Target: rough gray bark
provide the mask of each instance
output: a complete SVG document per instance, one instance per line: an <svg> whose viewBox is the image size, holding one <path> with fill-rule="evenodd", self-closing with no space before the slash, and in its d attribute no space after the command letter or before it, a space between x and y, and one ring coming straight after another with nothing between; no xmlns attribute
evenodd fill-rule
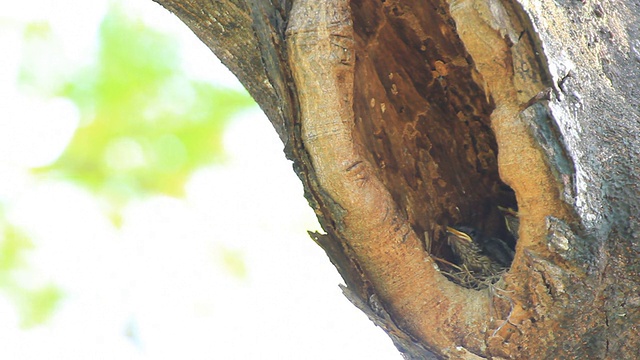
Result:
<svg viewBox="0 0 640 360"><path fill-rule="evenodd" d="M414 359L431 358L635 358L640 347L640 219L640 89L640 4L636 1L490 1L232 0L155 0L179 16L241 80L272 121L326 233L311 236L325 250L346 281L345 295L389 334L405 357ZM445 225L467 223L501 235L505 230L496 207L517 205L521 223L514 264L498 284L483 290L464 289L441 275L451 254L441 235ZM538 95L551 88L549 101Z"/></svg>

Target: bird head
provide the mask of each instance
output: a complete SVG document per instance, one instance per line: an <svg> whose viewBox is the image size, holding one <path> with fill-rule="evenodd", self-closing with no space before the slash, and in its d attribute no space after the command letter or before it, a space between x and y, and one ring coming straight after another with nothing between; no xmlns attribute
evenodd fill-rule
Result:
<svg viewBox="0 0 640 360"><path fill-rule="evenodd" d="M477 242L475 238L477 235L475 230L471 228L463 227L454 228L452 227L447 227L447 232L455 238L456 240L467 243L472 243ZM451 236L448 237L451 239Z"/></svg>

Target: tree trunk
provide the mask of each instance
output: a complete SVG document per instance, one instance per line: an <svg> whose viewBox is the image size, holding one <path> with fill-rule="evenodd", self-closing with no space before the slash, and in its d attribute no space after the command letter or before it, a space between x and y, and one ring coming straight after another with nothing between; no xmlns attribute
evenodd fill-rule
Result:
<svg viewBox="0 0 640 360"><path fill-rule="evenodd" d="M581 358L636 359L640 346L640 102L640 5L637 1L419 0L219 0L155 0L181 18L239 78L273 123L326 233L310 235L325 250L345 280L345 295L387 332L406 358L507 358L530 359ZM498 237L510 237L500 208L517 208L520 223L512 266L496 283L476 282L472 289L460 280L446 236L446 226L468 225Z"/></svg>

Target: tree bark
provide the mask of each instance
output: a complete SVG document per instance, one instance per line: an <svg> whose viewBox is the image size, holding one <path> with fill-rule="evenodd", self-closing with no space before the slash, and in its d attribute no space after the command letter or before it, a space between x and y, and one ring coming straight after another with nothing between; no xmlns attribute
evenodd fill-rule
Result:
<svg viewBox="0 0 640 360"><path fill-rule="evenodd" d="M640 348L640 153L640 5L637 1L419 0L220 0L155 0L181 18L239 78L273 123L326 233L310 235L325 250L345 280L344 294L390 335L405 358L507 358L530 359L580 358L635 359ZM517 208L520 222L513 265L499 281L481 289L469 289L455 283L443 273L452 269L453 256L444 236L446 226L466 224L503 238L509 235L499 207Z"/></svg>

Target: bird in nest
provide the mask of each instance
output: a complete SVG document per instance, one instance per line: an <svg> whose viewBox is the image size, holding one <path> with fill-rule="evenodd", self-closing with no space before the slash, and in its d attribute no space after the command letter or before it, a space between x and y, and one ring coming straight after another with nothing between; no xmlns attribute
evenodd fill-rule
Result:
<svg viewBox="0 0 640 360"><path fill-rule="evenodd" d="M465 226L457 226L455 227L447 227L448 242L456 258L458 265L469 272L475 277L479 279L487 278L495 276L501 273L510 266L514 256L514 251L503 240L493 237L485 237L478 230Z"/></svg>

